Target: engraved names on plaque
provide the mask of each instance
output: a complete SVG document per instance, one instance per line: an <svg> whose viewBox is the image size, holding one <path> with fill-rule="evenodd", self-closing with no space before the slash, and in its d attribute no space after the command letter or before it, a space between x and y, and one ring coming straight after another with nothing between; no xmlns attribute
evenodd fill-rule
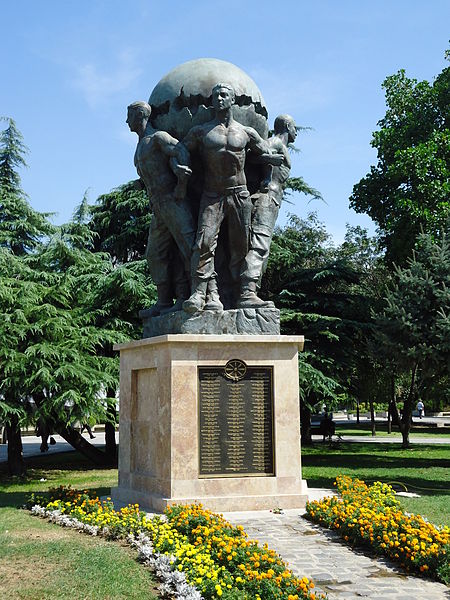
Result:
<svg viewBox="0 0 450 600"><path fill-rule="evenodd" d="M273 441L273 418L272 367L248 367L241 361L229 361L225 367L198 367L199 379L200 476L274 475Z"/></svg>

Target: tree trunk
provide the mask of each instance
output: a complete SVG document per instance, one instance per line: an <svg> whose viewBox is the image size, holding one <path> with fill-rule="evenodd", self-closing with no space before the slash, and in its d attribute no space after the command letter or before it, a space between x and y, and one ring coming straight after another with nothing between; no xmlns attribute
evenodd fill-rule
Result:
<svg viewBox="0 0 450 600"><path fill-rule="evenodd" d="M388 406L387 425L387 433L390 434L392 433L392 409L391 400L389 400Z"/></svg>
<svg viewBox="0 0 450 600"><path fill-rule="evenodd" d="M393 424L398 424L396 425L400 427L400 417L398 408L397 403L395 397L391 400L391 408L392 420Z"/></svg>
<svg viewBox="0 0 450 600"><path fill-rule="evenodd" d="M417 372L418 368L417 362L412 369L411 378L410 388L407 397L404 402L402 418L400 425L400 429L402 434L402 448L409 448L410 444L409 438L409 434L411 429L412 419L412 414L415 391L415 385Z"/></svg>
<svg viewBox="0 0 450 600"><path fill-rule="evenodd" d="M311 411L305 402L300 401L301 430L301 441L302 445L312 445L311 424Z"/></svg>
<svg viewBox="0 0 450 600"><path fill-rule="evenodd" d="M8 470L10 475L23 476L26 471L23 456L23 449L18 416L14 415L10 418L10 422L6 424L7 440L8 446L7 450Z"/></svg>
<svg viewBox="0 0 450 600"><path fill-rule="evenodd" d="M105 452L101 451L96 447L88 442L78 431L71 426L67 426L60 423L55 423L55 431L77 450L97 465L102 466L110 466L111 462Z"/></svg>
<svg viewBox="0 0 450 600"><path fill-rule="evenodd" d="M109 404L107 410L107 419L105 423L105 444L106 442L105 451L107 456L111 463L117 464L117 447L115 437L115 429L117 418L116 408L114 404ZM110 399L111 398L115 397L115 390L108 390L107 395Z"/></svg>
<svg viewBox="0 0 450 600"><path fill-rule="evenodd" d="M66 441L95 464L101 466L110 466L111 462L108 458L105 452L103 452L83 438L83 436L71 426L63 423L52 416L52 420L54 424L53 428ZM33 398L37 406L39 409L46 398L41 394L35 394Z"/></svg>
<svg viewBox="0 0 450 600"><path fill-rule="evenodd" d="M357 400L357 425L361 424L360 423L360 411L359 400Z"/></svg>
<svg viewBox="0 0 450 600"><path fill-rule="evenodd" d="M372 437L376 437L376 432L375 413L373 404L373 400L374 399L370 398L369 403L371 419L371 433Z"/></svg>
<svg viewBox="0 0 450 600"><path fill-rule="evenodd" d="M397 404L396 392L395 379L395 375L392 375L391 384L391 397L390 401L391 405L391 409L392 425L400 428L400 417Z"/></svg>

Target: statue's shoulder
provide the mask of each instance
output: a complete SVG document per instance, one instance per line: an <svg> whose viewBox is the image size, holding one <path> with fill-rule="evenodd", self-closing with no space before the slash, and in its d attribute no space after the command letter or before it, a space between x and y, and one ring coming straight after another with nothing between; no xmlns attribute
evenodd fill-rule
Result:
<svg viewBox="0 0 450 600"><path fill-rule="evenodd" d="M273 135L273 136L267 139L267 142L270 147L271 148L277 150L281 153L283 153L286 148L285 144L281 141L279 137L275 135Z"/></svg>
<svg viewBox="0 0 450 600"><path fill-rule="evenodd" d="M152 136L152 137L156 142L175 145L180 141L167 132L162 130L157 130Z"/></svg>
<svg viewBox="0 0 450 600"><path fill-rule="evenodd" d="M260 139L260 135L258 133L253 127L249 126L243 125L235 121L235 123L240 129L244 130L249 137L249 138L254 140L258 140Z"/></svg>
<svg viewBox="0 0 450 600"><path fill-rule="evenodd" d="M190 143L201 140L214 126L213 121L208 122L203 124L197 125L191 128L186 135L183 141L185 143Z"/></svg>

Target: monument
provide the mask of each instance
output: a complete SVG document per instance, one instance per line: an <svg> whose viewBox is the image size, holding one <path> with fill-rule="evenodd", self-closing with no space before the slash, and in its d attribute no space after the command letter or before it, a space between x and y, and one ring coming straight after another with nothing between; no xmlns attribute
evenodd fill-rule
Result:
<svg viewBox="0 0 450 600"><path fill-rule="evenodd" d="M202 59L182 64L163 78L154 89L148 102L138 101L129 105L127 123L139 137L134 161L142 185L147 191L152 218L146 254L158 295L156 305L140 311L144 326L142 340L116 346L121 352L119 486L112 491L113 500L139 503L148 509L163 510L168 504L200 502L217 511L305 506L307 486L301 475L298 376L298 353L303 347L303 336L281 336L279 312L272 301L259 298L260 281L267 264L272 236L291 164L287 145L296 139L295 121L288 114L275 118L274 135L269 136L267 107L255 83L235 65L215 59Z"/></svg>

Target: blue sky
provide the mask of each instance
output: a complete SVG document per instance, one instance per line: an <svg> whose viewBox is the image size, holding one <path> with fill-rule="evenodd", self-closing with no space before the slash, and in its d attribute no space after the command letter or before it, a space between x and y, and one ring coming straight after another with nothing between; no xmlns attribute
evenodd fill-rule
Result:
<svg viewBox="0 0 450 600"><path fill-rule="evenodd" d="M376 161L375 151L370 147L371 133L386 110L381 84L385 77L404 67L409 77L431 80L445 67L444 54L449 40L450 4L448 0L309 1L293 0L162 1L138 0L128 4L115 0L19 0L2 2L0 115L14 117L30 150L28 169L22 173L22 184L36 210L58 213L54 220L57 224L68 220L88 187L90 200L135 177L133 158L136 139L125 124L127 104L137 99L147 100L154 86L165 74L180 63L199 57L214 57L233 62L249 74L261 90L269 110L270 126L278 113L291 113L299 124L313 128L296 139L302 153L293 157L292 175L299 175L322 193L326 202L309 202L303 194L292 197L293 204L282 206L279 223L285 222L288 211L303 216L315 209L337 243L343 240L346 222L374 228L367 215L358 215L347 207L352 188Z"/></svg>

